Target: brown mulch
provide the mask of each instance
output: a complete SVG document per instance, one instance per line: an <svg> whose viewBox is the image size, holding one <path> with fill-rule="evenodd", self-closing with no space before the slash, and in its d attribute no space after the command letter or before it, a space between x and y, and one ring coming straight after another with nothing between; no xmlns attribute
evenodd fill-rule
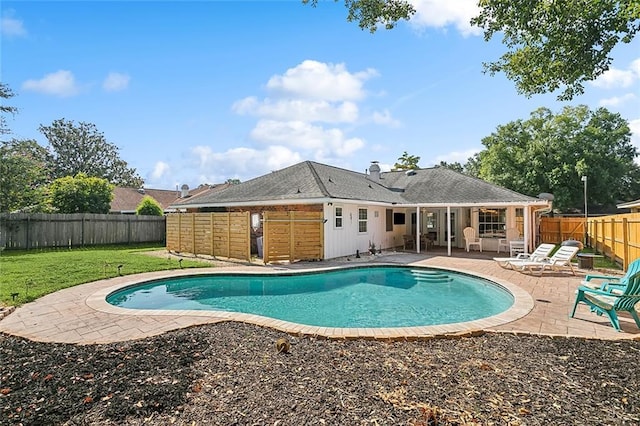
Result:
<svg viewBox="0 0 640 426"><path fill-rule="evenodd" d="M182 329L139 341L87 346L35 342L0 334L0 424L49 425L57 424L72 425L171 425L297 425L304 424L351 425L627 425L640 424L640 341L611 341L490 334L474 337L405 342L319 340L286 336L278 331L231 322ZM290 353L277 353L274 343L283 336L291 342Z"/></svg>

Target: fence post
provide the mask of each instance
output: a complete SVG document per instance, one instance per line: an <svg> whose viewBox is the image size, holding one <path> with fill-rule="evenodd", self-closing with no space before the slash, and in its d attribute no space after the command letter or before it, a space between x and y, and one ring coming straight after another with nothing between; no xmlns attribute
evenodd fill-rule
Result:
<svg viewBox="0 0 640 426"><path fill-rule="evenodd" d="M615 223L615 219L611 217L611 260L616 263L616 242Z"/></svg>
<svg viewBox="0 0 640 426"><path fill-rule="evenodd" d="M629 263L629 231L628 226L627 219L625 216L622 220L623 232L623 260L622 262L623 270L626 271Z"/></svg>

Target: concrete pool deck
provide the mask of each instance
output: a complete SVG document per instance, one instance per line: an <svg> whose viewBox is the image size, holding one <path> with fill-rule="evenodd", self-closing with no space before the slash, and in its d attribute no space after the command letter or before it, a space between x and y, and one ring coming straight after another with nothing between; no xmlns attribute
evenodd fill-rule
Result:
<svg viewBox="0 0 640 426"><path fill-rule="evenodd" d="M362 259L344 259L319 262L301 262L290 265L259 266L253 265L235 265L219 267L162 271L132 276L115 277L62 290L21 306L0 321L0 332L44 342L58 342L84 344L105 343L138 339L156 335L172 330L197 325L232 320L237 320L269 327L293 334L332 338L369 338L382 339L427 338L445 335L464 335L486 331L602 339L640 339L640 331L630 316L621 313L620 321L623 332L615 331L606 317L593 314L584 304L579 305L574 319L569 317L575 298L575 291L586 273L591 271L578 270L575 277L569 272L545 272L542 277L502 268L490 258L495 254L459 254L449 257L443 253L431 252L420 254L394 252ZM334 329L304 326L254 315L197 311L152 311L128 310L108 305L104 300L105 295L118 288L140 281L178 275L196 274L210 272L281 272L285 270L310 270L381 263L436 267L467 272L491 279L506 287L515 295L516 301L512 309L495 317L464 323L436 326L376 329Z"/></svg>

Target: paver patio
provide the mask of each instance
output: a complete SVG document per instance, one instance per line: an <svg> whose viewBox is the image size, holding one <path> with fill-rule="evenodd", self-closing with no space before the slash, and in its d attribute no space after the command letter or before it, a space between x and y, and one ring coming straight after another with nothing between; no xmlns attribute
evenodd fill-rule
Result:
<svg viewBox="0 0 640 426"><path fill-rule="evenodd" d="M390 253L368 259L359 259L360 262L404 264L439 267L465 271L514 285L530 295L523 298L532 301L527 314L518 319L496 325L489 321L480 320L469 326L448 326L422 327L418 334L401 329L344 329L338 334L347 337L365 336L379 338L412 336L427 337L449 333L467 333L481 330L604 339L640 339L640 331L629 315L622 314L620 320L623 332L616 332L605 317L595 315L584 305L579 305L575 318L569 318L575 296L575 291L587 271L578 270L576 277L569 272L546 272L540 277L502 268L490 258L493 254L467 254L448 257L443 252L431 251L423 254L407 253ZM233 315L189 311L180 315L167 311L149 313L140 311L123 313L123 309L112 307L104 302L104 295L116 286L129 284L135 276L123 276L82 285L59 291L22 306L0 321L0 331L38 341L89 344L130 340L156 335L171 330L195 325L225 321ZM354 265L357 259L343 259L321 262L301 262L290 265L262 266L241 265L212 268L206 270L222 272L278 270L282 268L293 269L314 269ZM300 334L321 335L327 330L321 327L302 326L252 315L243 315L246 321ZM146 280L176 274L203 273L204 269L165 271L144 274Z"/></svg>

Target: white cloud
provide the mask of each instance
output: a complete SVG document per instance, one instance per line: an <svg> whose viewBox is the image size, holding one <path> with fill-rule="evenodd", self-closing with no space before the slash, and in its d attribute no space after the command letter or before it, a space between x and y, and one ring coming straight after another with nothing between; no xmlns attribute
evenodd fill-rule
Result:
<svg viewBox="0 0 640 426"><path fill-rule="evenodd" d="M208 182L223 182L231 176L237 176L242 180L253 178L288 166L302 161L299 154L286 147L280 146L271 146L261 150L243 147L230 149L224 152L214 152L210 146L197 146L191 149L191 154L197 162L201 181Z"/></svg>
<svg viewBox="0 0 640 426"><path fill-rule="evenodd" d="M458 162L463 165L466 164L469 158L474 156L474 155L482 150L479 148L475 148L464 151L454 151L444 155L436 156L434 163L429 166L438 165L442 161L449 163Z"/></svg>
<svg viewBox="0 0 640 426"><path fill-rule="evenodd" d="M616 96L609 98L603 99L599 101L599 105L605 107L611 106L613 107L622 105L635 99L637 97L632 93L628 93L622 96Z"/></svg>
<svg viewBox="0 0 640 426"><path fill-rule="evenodd" d="M73 96L79 93L79 88L76 83L74 75L69 71L65 70L61 70L54 73L48 74L39 80L27 80L22 85L23 90L29 90L49 95L53 95L63 97Z"/></svg>
<svg viewBox="0 0 640 426"><path fill-rule="evenodd" d="M620 69L612 67L596 79L590 83L594 86L605 89L618 88L620 87L625 88L629 87L637 81L640 77L640 57L631 63L627 69Z"/></svg>
<svg viewBox="0 0 640 426"><path fill-rule="evenodd" d="M23 21L13 18L9 16L3 16L0 21L0 32L3 36L8 37L23 37L27 35L27 32L24 26Z"/></svg>
<svg viewBox="0 0 640 426"><path fill-rule="evenodd" d="M384 111L380 112L377 111L373 113L372 118L373 122L377 124L390 126L391 127L400 127L402 122L392 117L389 110L385 109Z"/></svg>
<svg viewBox="0 0 640 426"><path fill-rule="evenodd" d="M103 82L103 89L110 92L115 91L119 91L123 90L127 88L130 80L130 75L114 72L110 72Z"/></svg>
<svg viewBox="0 0 640 426"><path fill-rule="evenodd" d="M153 170L151 173L151 178L154 180L160 180L164 177L168 175L171 169L169 164L165 162L161 161L157 161L155 165Z"/></svg>
<svg viewBox="0 0 640 426"><path fill-rule="evenodd" d="M324 63L312 60L306 60L293 68L288 69L283 75L277 75L270 78L267 84L268 89L298 98L316 99L330 101L353 101L363 99L366 94L363 88L364 81L378 74L372 69L354 73L350 73L344 64L338 64Z"/></svg>
<svg viewBox="0 0 640 426"><path fill-rule="evenodd" d="M364 146L364 142L358 138L347 138L341 129L336 128L326 129L320 126L315 126L309 123L300 121L290 121L286 122L270 120L260 120L251 133L251 137L258 141L288 145L303 150L312 151L316 159L323 159L337 157L345 157L351 155Z"/></svg>
<svg viewBox="0 0 640 426"><path fill-rule="evenodd" d="M358 117L358 107L355 103L347 101L339 103L331 103L323 100L287 99L272 100L268 98L262 101L258 101L256 97L249 97L236 102L231 109L238 114L249 114L267 118L282 120L302 120L312 122L318 122L318 121L331 123L348 122L355 122Z"/></svg>
<svg viewBox="0 0 640 426"><path fill-rule="evenodd" d="M461 33L465 36L483 34L480 28L471 26L470 20L479 14L478 0L410 0L410 3L416 8L416 13L409 22L413 26L418 28L427 27L432 27L442 29L452 25Z"/></svg>

